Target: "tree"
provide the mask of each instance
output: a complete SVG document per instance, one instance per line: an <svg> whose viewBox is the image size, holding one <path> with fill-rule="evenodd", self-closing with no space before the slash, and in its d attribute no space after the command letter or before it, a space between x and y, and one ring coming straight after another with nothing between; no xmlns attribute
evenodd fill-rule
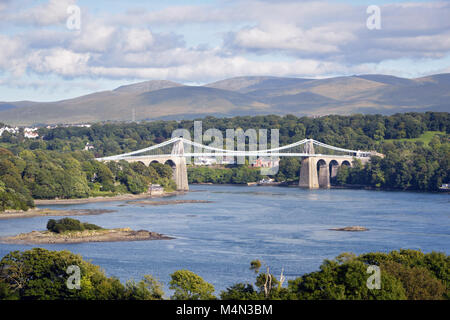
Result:
<svg viewBox="0 0 450 320"><path fill-rule="evenodd" d="M293 157L283 157L285 158L281 158L277 175L278 180L285 180L290 181L299 179L300 165L301 167L300 162L297 158Z"/></svg>
<svg viewBox="0 0 450 320"><path fill-rule="evenodd" d="M256 291L255 290L252 284L237 283L237 284L231 286L226 289L226 290L221 292L220 296L222 300L260 300L264 298Z"/></svg>
<svg viewBox="0 0 450 320"><path fill-rule="evenodd" d="M259 272L260 267L261 269L261 265L262 265L260 260L256 259L257 260L252 260L250 263L250 270L254 270L254 271L257 275Z"/></svg>
<svg viewBox="0 0 450 320"><path fill-rule="evenodd" d="M216 298L213 294L214 290L214 286L210 284L205 281L199 276L192 272L188 270L179 270L171 274L170 289L175 290L174 294L171 299L180 300L211 300Z"/></svg>
<svg viewBox="0 0 450 320"><path fill-rule="evenodd" d="M153 276L149 275L145 275L143 280L142 280L137 283L133 281L127 281L126 286L126 300L162 300L164 293L162 288L162 284L157 281Z"/></svg>
<svg viewBox="0 0 450 320"><path fill-rule="evenodd" d="M406 295L400 280L389 274L384 274L381 278L381 284L382 290L370 289L366 286L367 276L367 265L356 259L351 259L344 262L326 260L320 267L320 271L310 273L289 282L289 291L296 295L296 299L307 300L375 300L399 300L406 299Z"/></svg>
<svg viewBox="0 0 450 320"><path fill-rule="evenodd" d="M125 288L116 278L107 278L98 266L93 265L83 260L80 256L67 251L51 251L40 248L35 248L23 252L15 251L11 252L2 258L0 262L0 295L0 299L37 299L41 300L56 299L123 299L125 295ZM67 268L72 265L80 267L81 281L80 289L69 289L66 283L69 278Z"/></svg>
<svg viewBox="0 0 450 320"><path fill-rule="evenodd" d="M406 294L407 299L412 300L438 300L442 299L446 289L444 284L433 276L430 271L423 267L409 267L393 261L387 261L382 266L382 271L386 272L393 275L401 281Z"/></svg>

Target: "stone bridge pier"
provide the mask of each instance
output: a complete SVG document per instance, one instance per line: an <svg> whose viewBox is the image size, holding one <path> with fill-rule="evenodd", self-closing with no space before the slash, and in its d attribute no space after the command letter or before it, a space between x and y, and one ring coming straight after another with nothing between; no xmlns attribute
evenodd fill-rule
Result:
<svg viewBox="0 0 450 320"><path fill-rule="evenodd" d="M336 176L339 168L343 165L351 167L354 157L352 156L337 156L315 154L313 142L307 142L304 147L304 152L311 155L310 156L302 158L301 163L299 186L300 187L311 189L324 188L330 188L330 179ZM363 163L369 161L369 157L366 158L358 157Z"/></svg>
<svg viewBox="0 0 450 320"><path fill-rule="evenodd" d="M179 191L189 191L188 181L186 161L185 157L181 156L166 156L162 157L154 156L145 156L141 157L137 157L133 159L124 160L130 163L135 162L140 162L147 166L153 163L169 164L172 168L173 172L173 178Z"/></svg>
<svg viewBox="0 0 450 320"><path fill-rule="evenodd" d="M164 164L168 164L172 167L173 173L173 178L179 191L189 191L188 181L186 159L184 155L183 144L182 142L178 142L174 144L171 154L162 156L160 155L155 155L143 156L126 159L125 160L129 162L140 162L147 166L154 162Z"/></svg>
<svg viewBox="0 0 450 320"><path fill-rule="evenodd" d="M322 156L318 155L303 158L301 162L299 185L301 187L310 189L325 188L330 188L330 179L336 176L339 168L343 165L352 166L353 156L344 157Z"/></svg>

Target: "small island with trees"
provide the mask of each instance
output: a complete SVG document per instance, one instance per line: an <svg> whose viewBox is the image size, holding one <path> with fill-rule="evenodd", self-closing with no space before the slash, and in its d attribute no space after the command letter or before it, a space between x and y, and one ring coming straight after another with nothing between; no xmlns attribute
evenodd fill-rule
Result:
<svg viewBox="0 0 450 320"><path fill-rule="evenodd" d="M72 218L65 218L58 220L50 219L47 224L47 231L33 231L28 233L24 233L14 236L0 238L0 242L22 244L46 244L69 243L98 242L132 241L153 240L168 240L173 238L158 233L145 230L134 231L129 228L123 228L105 229L94 224L84 223Z"/></svg>

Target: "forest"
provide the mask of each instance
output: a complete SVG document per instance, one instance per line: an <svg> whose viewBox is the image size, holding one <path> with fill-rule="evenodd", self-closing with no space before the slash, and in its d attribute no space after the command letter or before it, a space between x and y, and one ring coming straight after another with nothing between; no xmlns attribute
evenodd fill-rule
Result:
<svg viewBox="0 0 450 320"><path fill-rule="evenodd" d="M170 138L174 130L182 128L189 130L193 136L194 121L159 121L136 123L100 123L87 127L65 126L38 129L39 139L25 139L22 128L16 135L5 131L0 138L0 211L7 209L25 209L33 205L33 199L74 198L122 193L140 193L145 191L149 183L161 183L167 190L175 187L171 177L171 168L166 165L152 164L149 168L141 164L115 163L99 164L93 158L128 152L160 143ZM364 166L355 162L352 168L342 168L331 184L345 186L363 186L385 189L437 191L442 184L450 182L450 114L445 112L395 114L390 116L357 114L349 116L330 115L316 118L272 115L265 116L222 118L208 117L201 119L203 132L211 127L221 130L242 128L246 129L280 129L280 146L306 138L310 138L339 147L357 150L373 150L385 154L384 158L373 157L372 161ZM259 170L240 165L220 168L189 167L189 183L243 183L259 181L262 177ZM300 161L294 158L282 158L275 180L290 183L298 181ZM424 134L430 135L430 142L419 139ZM87 144L93 148L84 151Z"/></svg>
<svg viewBox="0 0 450 320"><path fill-rule="evenodd" d="M10 150L0 148L0 212L7 209L26 210L34 206L34 199L59 199L84 198L94 196L109 196L117 194L128 193L138 194L147 191L149 183L159 183L167 190L172 192L176 187L172 179L172 168L168 165L154 163L148 167L140 163L117 162L102 163L94 160L92 154L84 151L70 152L62 152L42 150L24 150L15 156Z"/></svg>
<svg viewBox="0 0 450 320"><path fill-rule="evenodd" d="M245 116L229 118L222 118L208 117L201 119L203 132L210 128L215 128L223 132L227 129L269 129L279 129L280 135L280 146L306 138L311 138L335 146L358 150L379 150L383 141L391 139L411 139L416 138L426 131L438 131L446 134L450 134L450 114L446 112L427 112L425 113L405 113L388 116L378 115L365 115L359 114L348 116L332 115L314 118L308 117L297 117L292 115L280 116L275 115L259 116ZM135 123L126 122L110 123L96 123L90 127L62 126L51 129L41 128L37 131L41 139L25 139L23 133L15 134L4 132L0 139L0 145L16 154L24 150L52 150L68 152L82 150L88 142L95 148L91 151L96 157L112 155L132 151L165 141L171 137L174 130L182 128L187 129L193 134L194 122L190 120L181 121L158 121Z"/></svg>
<svg viewBox="0 0 450 320"><path fill-rule="evenodd" d="M169 296L165 295L162 284L151 275L146 275L138 282L129 279L125 284L114 277L107 277L100 267L84 260L78 255L66 250L60 251L51 251L41 248L35 248L25 251L12 251L0 260L0 300L96 300L213 300L217 299L228 300L440 300L449 299L450 287L449 277L450 257L444 253L436 252L424 253L420 251L404 249L387 253L376 252L357 255L350 253L343 253L331 260L324 260L318 270L287 281L279 274L270 274L270 268L263 261L255 260L251 261L249 271L255 275L255 283L236 283L216 294L214 286L192 271L182 269L173 272L170 276L169 288L173 293ZM79 267L81 277L78 289L71 289L65 284L69 276L66 271L67 266L75 265ZM368 286L368 266L377 266L380 271L378 288L374 279Z"/></svg>

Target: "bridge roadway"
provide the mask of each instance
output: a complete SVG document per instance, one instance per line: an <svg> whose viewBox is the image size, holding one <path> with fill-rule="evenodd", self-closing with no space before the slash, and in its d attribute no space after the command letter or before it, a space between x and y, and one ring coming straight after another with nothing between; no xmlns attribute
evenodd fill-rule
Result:
<svg viewBox="0 0 450 320"><path fill-rule="evenodd" d="M332 155L316 154L314 151L314 143L320 146L325 145L308 138L299 142L304 144L304 152L300 153L292 153L284 152L287 146L275 149L255 151L246 151L224 150L205 146L205 149L214 150L214 152L192 153L191 152L185 153L183 145L187 140L180 138L175 139L171 154L149 155L137 156L140 150L133 152L121 155L102 158L98 158L99 161L117 161L124 160L128 162L140 162L147 166L154 162L171 165L173 169L173 177L177 186L177 190L189 191L186 158L197 157L278 157L285 156L302 158L301 163L299 186L305 188L313 189L330 187L330 179L336 176L339 168L344 165L351 166L355 157L364 163L370 161L370 152L363 152L331 147L335 150L353 153L355 155ZM142 150L144 152L156 148L151 147ZM167 146L167 142L162 144Z"/></svg>

